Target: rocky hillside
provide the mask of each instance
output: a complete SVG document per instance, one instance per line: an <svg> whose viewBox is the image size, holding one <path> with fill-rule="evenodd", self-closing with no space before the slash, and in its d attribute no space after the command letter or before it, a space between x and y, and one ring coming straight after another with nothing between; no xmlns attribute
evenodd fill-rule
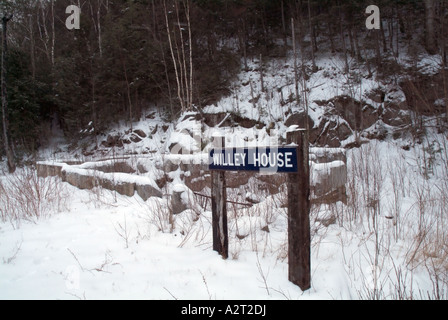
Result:
<svg viewBox="0 0 448 320"><path fill-rule="evenodd" d="M176 121L165 120L159 109L148 109L143 115L141 120L132 124L132 128L127 124L118 125L108 133L99 136L93 141L89 138L67 148L58 147L59 156L52 151L55 157L78 157L86 160L136 154L174 153L191 154L205 152L210 144L212 132L218 128L227 133L227 145L243 146L254 144L281 144L285 142L285 132L288 127L296 124L310 129L310 144L315 147L355 147L370 139L384 140L389 139L397 140L405 148L420 142L426 128L434 126L443 131L446 126L446 86L447 70L442 70L437 56L421 56L417 67L407 64L406 59L395 60L402 73L381 79L370 75L365 65L354 63L348 74L344 71L342 58L334 55L317 60L317 69L313 72L309 71L306 82L300 83L300 97L295 97L293 58L264 60L252 59L247 68L242 70L232 85L232 93L215 103L205 107L199 112L182 113Z"/></svg>

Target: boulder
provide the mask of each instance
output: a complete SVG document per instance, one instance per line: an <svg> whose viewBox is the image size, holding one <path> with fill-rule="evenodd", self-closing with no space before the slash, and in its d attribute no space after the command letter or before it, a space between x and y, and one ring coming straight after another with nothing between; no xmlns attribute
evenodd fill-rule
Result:
<svg viewBox="0 0 448 320"><path fill-rule="evenodd" d="M114 190L119 193L119 194L128 196L130 197L134 195L135 191L135 185L134 183L119 181L115 183Z"/></svg>
<svg viewBox="0 0 448 320"><path fill-rule="evenodd" d="M145 132L143 130L139 129L136 129L132 132L142 138L146 138L147 136Z"/></svg>
<svg viewBox="0 0 448 320"><path fill-rule="evenodd" d="M346 95L343 95L332 98L328 103L333 105L337 115L343 118L349 125L351 129L356 130L362 130L367 128L371 126L378 120L379 116L376 108L368 104L363 101L359 101L350 97Z"/></svg>
<svg viewBox="0 0 448 320"><path fill-rule="evenodd" d="M172 213L174 214L178 214L188 209L188 197L187 188L182 184L178 184L174 186L173 191L171 197L171 203Z"/></svg>
<svg viewBox="0 0 448 320"><path fill-rule="evenodd" d="M347 160L346 153L345 149L341 148L327 148L315 147L311 147L310 150L310 154L309 156L310 160L316 163L326 163L335 161L339 160L344 162L345 164Z"/></svg>
<svg viewBox="0 0 448 320"><path fill-rule="evenodd" d="M382 119L385 124L392 126L400 126L405 125L411 123L411 117L409 113L409 111L402 110L397 108L387 107L383 112Z"/></svg>
<svg viewBox="0 0 448 320"><path fill-rule="evenodd" d="M142 138L140 136L133 133L130 137L129 139L133 142L136 143L142 141Z"/></svg>
<svg viewBox="0 0 448 320"><path fill-rule="evenodd" d="M64 164L60 163L54 163L50 164L46 163L41 163L37 162L36 167L38 177L42 177L44 178L50 176L57 176L61 177L61 174L62 168Z"/></svg>
<svg viewBox="0 0 448 320"><path fill-rule="evenodd" d="M142 184L137 182L135 185L135 190L140 197L145 201L151 197L155 196L156 197L162 197L162 192L158 189L151 185L147 184Z"/></svg>
<svg viewBox="0 0 448 320"><path fill-rule="evenodd" d="M311 183L314 188L314 193L315 197L323 196L328 193L341 187L345 187L345 183L347 182L347 168L346 164L342 161L337 160L327 163L312 163L311 170Z"/></svg>
<svg viewBox="0 0 448 320"><path fill-rule="evenodd" d="M93 169L107 173L115 172L128 173L134 173L137 171L130 165L124 161L116 161L118 162L109 163L105 163L93 166L92 167Z"/></svg>
<svg viewBox="0 0 448 320"><path fill-rule="evenodd" d="M87 170L82 170L87 172L75 171L68 171L68 172L63 170L62 176L63 180L80 189L89 189L89 190L96 186L97 182L95 177L88 174Z"/></svg>
<svg viewBox="0 0 448 320"><path fill-rule="evenodd" d="M306 126L306 121L308 121L308 125L311 130L314 126L314 122L310 116L305 114L305 112L300 112L302 113L294 113L292 114L286 119L285 124L286 127L290 127L292 125L297 125L301 128L305 128Z"/></svg>
<svg viewBox="0 0 448 320"><path fill-rule="evenodd" d="M326 146L332 148L336 148L341 146L341 141L345 140L352 135L352 131L348 124L344 121L339 122L333 119L327 120L322 120L319 126L318 130L319 134L317 139L314 141L315 145L322 146Z"/></svg>
<svg viewBox="0 0 448 320"><path fill-rule="evenodd" d="M207 126L212 127L213 127L219 124L226 118L227 114L228 113L221 112L219 113L208 113L204 114L204 122ZM229 123L226 123L226 125L230 125L230 121Z"/></svg>
<svg viewBox="0 0 448 320"><path fill-rule="evenodd" d="M178 170L179 166L179 161L177 161L174 159L164 158L159 161L157 161L155 165L156 169L162 170L163 172L167 173L172 172Z"/></svg>
<svg viewBox="0 0 448 320"><path fill-rule="evenodd" d="M211 175L209 174L204 174L200 176L194 176L190 175L185 177L185 183L187 187L193 191L198 192L202 191L205 188L210 186L211 182Z"/></svg>
<svg viewBox="0 0 448 320"><path fill-rule="evenodd" d="M123 142L119 134L109 134L106 139L106 140L101 143L104 147L109 147L107 148L114 147L121 147L123 146Z"/></svg>

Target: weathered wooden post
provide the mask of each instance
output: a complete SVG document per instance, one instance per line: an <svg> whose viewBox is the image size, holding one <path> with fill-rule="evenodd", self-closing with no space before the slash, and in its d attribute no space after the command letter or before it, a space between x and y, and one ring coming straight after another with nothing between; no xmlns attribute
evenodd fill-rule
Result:
<svg viewBox="0 0 448 320"><path fill-rule="evenodd" d="M303 291L309 289L311 285L311 271L310 264L311 260L310 249L310 223L309 218L310 206L309 151L306 130L295 129L291 131L287 132L287 143L297 145L297 150L298 172L288 174L287 186L288 190L288 256L289 280L300 287Z"/></svg>
<svg viewBox="0 0 448 320"><path fill-rule="evenodd" d="M211 171L211 183L212 205L212 222L213 244L213 250L217 251L222 256L223 260L228 258L228 238L227 215L226 198L227 200L226 192L225 171L221 170L216 171ZM216 149L223 149L225 146L225 137L219 133L215 133L213 137L213 147Z"/></svg>

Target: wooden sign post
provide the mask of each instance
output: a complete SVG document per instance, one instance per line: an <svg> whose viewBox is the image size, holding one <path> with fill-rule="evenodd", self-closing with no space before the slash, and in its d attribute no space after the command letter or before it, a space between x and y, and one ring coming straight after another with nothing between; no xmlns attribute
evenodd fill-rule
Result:
<svg viewBox="0 0 448 320"><path fill-rule="evenodd" d="M310 207L309 154L308 143L305 130L297 130L295 131L287 132L287 143L297 145L297 155L299 171L295 174L288 174L287 188L288 190L288 258L289 280L300 287L303 291L309 289L311 285L310 231L310 224L309 217Z"/></svg>
<svg viewBox="0 0 448 320"><path fill-rule="evenodd" d="M303 291L310 288L310 230L309 215L310 207L309 154L306 130L296 130L287 132L287 147L226 148L224 144L224 136L214 135L213 147L209 155L209 168L211 172L213 247L225 260L228 256L228 242L225 171L249 171L277 173L283 172L288 174L287 188L288 192L288 248L289 280L300 287Z"/></svg>
<svg viewBox="0 0 448 320"><path fill-rule="evenodd" d="M213 246L213 250L217 251L221 255L223 259L227 259L228 255L228 237L227 214L226 192L225 171L221 170L217 171L215 170L211 170L211 184L212 206L212 224ZM225 145L225 137L218 135L214 135L213 146L215 150L222 150Z"/></svg>

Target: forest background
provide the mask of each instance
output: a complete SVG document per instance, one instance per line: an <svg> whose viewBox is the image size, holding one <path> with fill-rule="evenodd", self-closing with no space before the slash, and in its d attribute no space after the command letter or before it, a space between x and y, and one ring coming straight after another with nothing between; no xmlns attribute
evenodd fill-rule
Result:
<svg viewBox="0 0 448 320"><path fill-rule="evenodd" d="M441 54L446 65L446 1L396 1L380 0L375 3L381 11L381 29L366 29L366 7L374 3L367 1L340 0L336 1L296 0L131 0L125 1L94 0L88 1L19 0L0 2L3 16L13 14L8 26L7 93L9 127L7 132L16 158L33 153L50 139L52 126L58 124L68 139L75 141L84 136L101 134L113 123L123 119L131 123L142 116L142 111L149 107L158 108L169 119L175 119L181 111L190 110L199 111L231 93L231 82L250 57L265 59L287 57L294 43L300 49L302 60L314 64L315 55L327 51L344 55L346 60L354 59L364 64L378 77L401 72L398 63L394 63L403 47L417 59L421 49L430 54ZM66 7L73 4L81 8L80 28L68 30ZM315 70L300 70L300 76L305 78Z"/></svg>

